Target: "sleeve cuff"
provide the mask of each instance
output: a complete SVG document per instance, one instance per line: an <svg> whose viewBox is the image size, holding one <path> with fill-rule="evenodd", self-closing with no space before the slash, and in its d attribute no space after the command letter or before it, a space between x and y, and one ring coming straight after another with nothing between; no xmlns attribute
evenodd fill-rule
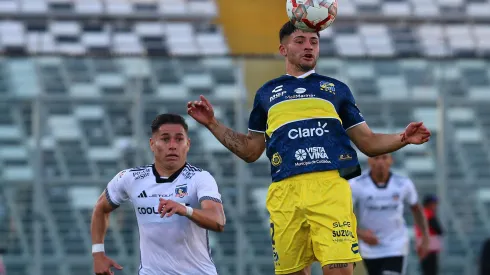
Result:
<svg viewBox="0 0 490 275"><path fill-rule="evenodd" d="M210 200L216 202L221 203L223 202L219 199L214 197L208 196L204 196L199 199L199 203L200 203L205 200Z"/></svg>

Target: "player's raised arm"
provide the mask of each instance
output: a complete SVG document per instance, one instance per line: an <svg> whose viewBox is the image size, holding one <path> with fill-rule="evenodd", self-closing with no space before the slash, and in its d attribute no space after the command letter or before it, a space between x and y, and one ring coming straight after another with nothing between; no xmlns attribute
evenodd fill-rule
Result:
<svg viewBox="0 0 490 275"><path fill-rule="evenodd" d="M345 85L343 86L344 96L343 104L341 106L340 115L344 128L352 141L360 151L369 157L373 157L393 152L398 150L409 144L422 144L430 140L431 132L424 126L422 122L414 122L409 124L403 133L387 134L375 133L369 128L356 104L353 96L349 88Z"/></svg>
<svg viewBox="0 0 490 275"><path fill-rule="evenodd" d="M429 130L424 126L422 122L417 122L413 123L410 123L403 133L391 134L374 133L366 123L360 124L346 131L350 138L359 149L362 152L369 157L373 157L393 152L398 150L409 144L422 144L428 141L431 134Z"/></svg>
<svg viewBox="0 0 490 275"><path fill-rule="evenodd" d="M227 127L216 119L213 108L209 101L204 96L200 96L200 101L193 101L188 103L187 108L188 114L211 131L216 138L227 148L236 155L247 162L254 162L261 156L265 148L265 136L263 132L250 131L246 134L240 133Z"/></svg>

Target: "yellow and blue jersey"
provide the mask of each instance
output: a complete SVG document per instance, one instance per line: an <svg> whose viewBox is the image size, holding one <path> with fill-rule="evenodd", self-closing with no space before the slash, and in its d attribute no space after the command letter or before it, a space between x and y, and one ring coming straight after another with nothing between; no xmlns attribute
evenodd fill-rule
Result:
<svg viewBox="0 0 490 275"><path fill-rule="evenodd" d="M312 72L303 77L284 75L266 83L257 92L249 121L249 131L262 132L266 134L266 153L271 163L271 174L273 183L289 177L310 172L337 170L358 165L357 155L350 143L350 139L346 132L348 129L365 122L347 85L335 79Z"/></svg>

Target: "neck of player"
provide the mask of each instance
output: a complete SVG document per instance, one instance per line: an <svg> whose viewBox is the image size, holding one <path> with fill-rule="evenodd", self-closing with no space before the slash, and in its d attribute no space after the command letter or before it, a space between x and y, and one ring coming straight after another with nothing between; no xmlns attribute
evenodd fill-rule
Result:
<svg viewBox="0 0 490 275"><path fill-rule="evenodd" d="M162 163L158 161L155 160L155 168L160 176L163 177L169 177L171 176L185 165L185 162L180 163L180 161L177 165L177 163L168 164L170 163Z"/></svg>
<svg viewBox="0 0 490 275"><path fill-rule="evenodd" d="M296 77L300 76L310 71L312 69L305 71L298 65L294 65L288 62L286 64L286 73L289 75Z"/></svg>
<svg viewBox="0 0 490 275"><path fill-rule="evenodd" d="M373 181L377 184L385 184L388 182L390 175L390 171L375 171L377 172L372 171L371 170L370 175Z"/></svg>

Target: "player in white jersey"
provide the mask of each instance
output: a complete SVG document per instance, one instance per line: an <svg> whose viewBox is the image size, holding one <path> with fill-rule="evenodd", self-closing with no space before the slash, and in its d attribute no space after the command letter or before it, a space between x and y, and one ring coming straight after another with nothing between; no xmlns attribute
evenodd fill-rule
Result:
<svg viewBox="0 0 490 275"><path fill-rule="evenodd" d="M210 253L207 230L223 232L225 223L225 217L217 184L210 173L187 163L187 154L190 147L187 124L182 116L171 114L163 114L156 117L151 126L152 132L150 146L154 156L154 164L122 171L111 180L98 200L93 212L91 229L93 246L94 270L96 274L113 274L110 268L123 269L120 265L105 255L103 242L111 212L124 202L131 201L136 213L140 238L141 262L138 275L215 275L217 272Z"/></svg>
<svg viewBox="0 0 490 275"><path fill-rule="evenodd" d="M421 206L418 201L418 194L412 181L408 178L391 172L391 167L393 160L391 154L386 154L368 159L370 169L360 176L349 181L351 186L354 205L357 215L358 223L359 249L369 275L397 275L404 274L406 265L406 257L409 252L409 241L408 230L403 216L404 210L404 204L408 204L414 217L415 222L423 231L424 235L420 253L422 257L427 254L429 241L428 236L428 225ZM339 230L343 226L341 223Z"/></svg>

